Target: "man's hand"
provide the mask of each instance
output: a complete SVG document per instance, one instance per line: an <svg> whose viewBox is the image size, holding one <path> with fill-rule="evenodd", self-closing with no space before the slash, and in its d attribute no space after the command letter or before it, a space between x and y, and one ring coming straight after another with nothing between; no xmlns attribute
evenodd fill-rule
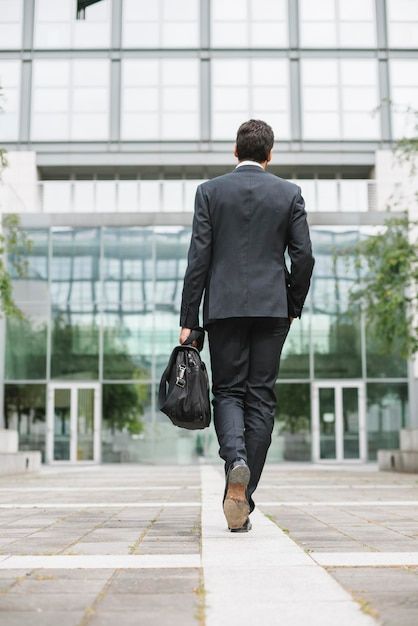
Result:
<svg viewBox="0 0 418 626"><path fill-rule="evenodd" d="M179 343L182 344L184 343L189 336L191 332L192 329L186 328L181 328L181 330L179 338ZM196 340L194 340L191 345L195 347L197 347L197 343Z"/></svg>

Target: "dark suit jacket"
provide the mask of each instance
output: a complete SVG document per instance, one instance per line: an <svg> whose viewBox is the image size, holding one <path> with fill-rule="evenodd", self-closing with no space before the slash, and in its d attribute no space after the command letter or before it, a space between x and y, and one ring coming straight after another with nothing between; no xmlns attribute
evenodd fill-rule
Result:
<svg viewBox="0 0 418 626"><path fill-rule="evenodd" d="M304 201L299 186L270 173L256 165L249 164L238 167L231 172L204 182L197 186L191 240L188 255L188 263L184 278L180 316L180 326L188 328L199 326L199 309L202 295L205 288L203 307L203 329L213 320L235 316L242 317L263 316L300 317L305 299L309 289L314 263ZM286 267L284 255L287 246L291 262L290 273Z"/></svg>

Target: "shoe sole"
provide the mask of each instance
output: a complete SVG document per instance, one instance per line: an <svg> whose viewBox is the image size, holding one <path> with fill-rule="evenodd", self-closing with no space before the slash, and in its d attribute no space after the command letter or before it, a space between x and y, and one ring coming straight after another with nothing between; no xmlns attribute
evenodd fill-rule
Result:
<svg viewBox="0 0 418 626"><path fill-rule="evenodd" d="M238 466L229 471L228 482L228 487L223 506L225 516L227 520L229 529L232 530L240 529L245 522L250 512L250 507L246 497L245 491L250 479L250 469L246 466Z"/></svg>
<svg viewBox="0 0 418 626"><path fill-rule="evenodd" d="M244 528L233 529L235 528L230 528L229 530L234 533L240 533L247 532L252 529L252 526L251 522L250 522L247 527L248 528L242 529Z"/></svg>

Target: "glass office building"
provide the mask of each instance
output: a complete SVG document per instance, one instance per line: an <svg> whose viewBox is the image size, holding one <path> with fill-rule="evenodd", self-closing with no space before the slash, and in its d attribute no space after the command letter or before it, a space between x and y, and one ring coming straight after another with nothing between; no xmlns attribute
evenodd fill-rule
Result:
<svg viewBox="0 0 418 626"><path fill-rule="evenodd" d="M201 457L217 459L218 448L214 427L198 433L177 430L157 408L159 379L179 335L179 313L197 183L234 169L233 145L238 124L253 116L271 123L277 139L269 171L300 184L306 204L316 262L311 287L301 319L293 323L283 352L277 386L277 416L269 460L348 462L374 460L378 448L397 447L400 428L409 424L409 364L397 354L382 356L378 339L360 311L349 305L349 290L361 277L346 250L361 238L372 236L388 216L382 201L376 154L392 149L394 141L414 131L408 107L418 106L417 4L412 0L163 0L102 0L77 13L76 0L0 0L0 83L4 92L0 121L0 142L11 154L10 178L5 175L0 197L3 213L17 212L33 247L22 251L28 263L26 277L18 276L9 257L15 298L26 319L5 319L0 350L3 417L6 428L18 429L21 449L41 449L45 462L195 462ZM210 365L207 337L202 357Z"/></svg>

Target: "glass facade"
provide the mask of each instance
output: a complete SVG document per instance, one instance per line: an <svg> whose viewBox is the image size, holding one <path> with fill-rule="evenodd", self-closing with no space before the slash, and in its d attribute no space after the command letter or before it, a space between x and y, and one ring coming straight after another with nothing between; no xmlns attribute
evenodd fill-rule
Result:
<svg viewBox="0 0 418 626"><path fill-rule="evenodd" d="M45 389L50 383L55 386L49 401L54 403L54 460L69 460L71 446L71 419L81 425L77 448L79 457L87 460L93 456L92 414L93 390L79 385L98 384L101 392L100 447L102 461L147 461L163 459L188 462L203 453L217 455L216 437L213 428L201 433L177 432L157 407L158 384L172 349L178 343L181 294L191 231L189 227L117 227L28 229L27 234L35 242L28 257L29 278L14 277L14 292L17 302L27 314L28 321L7 324L5 406L8 420L18 428L25 443L45 451L46 421ZM408 424L407 379L406 363L397 356L382 358L372 332L358 313L349 310L348 289L360 279L352 263L335 254L365 236L358 227L312 227L311 232L317 267L301 319L292 326L283 351L277 385L277 414L270 459L310 461L312 450L312 388L326 380L327 388L319 387L320 427L322 458L336 458L335 422L330 420L339 383L355 380L366 385L368 458L375 458L377 448L395 444L400 426ZM342 390L344 441L344 458L359 458L359 388L346 386ZM72 408L71 386L78 388L77 405L84 407L83 420L78 417L78 407ZM201 357L210 365L207 341ZM33 396L37 403L28 408Z"/></svg>
<svg viewBox="0 0 418 626"><path fill-rule="evenodd" d="M197 184L233 169L233 142L238 126L249 117L265 119L273 127L276 140L271 171L301 186L309 215L316 262L311 288L302 318L292 325L282 355L277 391L278 407L269 460L373 460L379 447L396 446L400 427L409 423L407 363L397 355L381 355L379 339L359 311L349 306L348 289L361 279L352 261L337 254L383 222L376 150L388 150L396 139L415 134L414 109L418 109L417 0L103 0L77 12L77 0L0 0L0 144L24 161L29 150L37 156L0 189L0 199L9 211L20 210L34 246L28 257L28 275L23 279L12 273L14 296L26 319L6 319L4 406L6 424L19 430L21 448L41 449L44 461L123 461L188 463L202 456L218 458L218 442L213 428L199 434L175 429L156 408L159 379L179 335L179 313ZM201 356L210 364L207 344Z"/></svg>
<svg viewBox="0 0 418 626"><path fill-rule="evenodd" d="M0 137L2 141L134 141L227 141L246 117L269 118L279 140L315 141L396 139L414 133L414 119L405 120L405 109L417 107L417 61L418 5L415 0L297 0L159 0L151 3L144 0L122 0L115 5L111 0L103 0L87 7L79 20L76 0L34 0L34 16L23 12L23 0L0 0L0 84L4 92L4 114L0 116ZM23 64L20 53L22 47L28 51ZM18 105L22 86L25 106ZM26 77L19 80L23 65Z"/></svg>

